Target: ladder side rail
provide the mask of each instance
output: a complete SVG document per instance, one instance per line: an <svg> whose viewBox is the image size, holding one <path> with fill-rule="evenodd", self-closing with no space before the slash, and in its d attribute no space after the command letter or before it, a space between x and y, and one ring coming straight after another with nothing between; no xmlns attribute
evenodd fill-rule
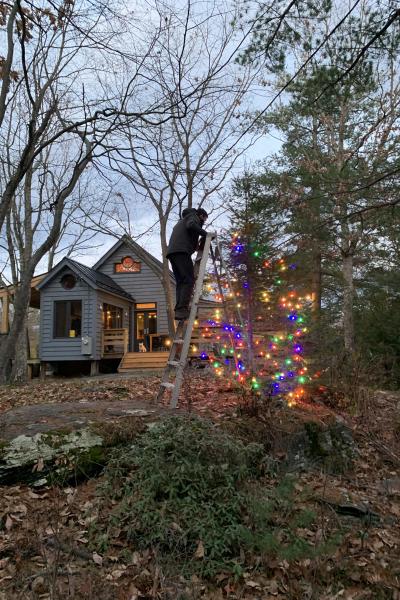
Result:
<svg viewBox="0 0 400 600"><path fill-rule="evenodd" d="M210 251L213 234L208 233L205 241L199 266L193 295L191 305L189 317L186 327L183 345L180 356L180 363L176 373L175 386L172 393L171 402L171 408L176 408L183 378L183 374L189 352L191 337L199 301L201 296L203 283Z"/></svg>
<svg viewBox="0 0 400 600"><path fill-rule="evenodd" d="M183 332L184 326L184 322L180 321L175 331L174 339L173 340L169 354L166 367L165 366L162 378L162 384L169 381L170 368L170 363L175 360L178 348L178 345L176 344L176 340L181 338ZM160 392L164 392L166 388L160 388Z"/></svg>
<svg viewBox="0 0 400 600"><path fill-rule="evenodd" d="M178 346L176 342L177 339L180 339L184 330L184 322L180 321L177 326L175 332L171 347L168 358L167 363L164 369L159 388L156 398L156 402L160 402L167 388L170 388L170 375L172 370L171 367L171 362L175 361L175 358L178 350Z"/></svg>

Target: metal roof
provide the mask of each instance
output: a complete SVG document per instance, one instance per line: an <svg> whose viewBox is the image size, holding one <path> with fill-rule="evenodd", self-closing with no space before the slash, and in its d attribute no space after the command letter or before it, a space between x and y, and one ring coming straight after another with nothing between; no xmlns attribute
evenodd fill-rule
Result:
<svg viewBox="0 0 400 600"><path fill-rule="evenodd" d="M84 276L92 282L96 286L101 289L118 295L126 298L130 300L134 301L134 298L114 281L111 277L96 270L80 263L72 259L68 258L68 261Z"/></svg>

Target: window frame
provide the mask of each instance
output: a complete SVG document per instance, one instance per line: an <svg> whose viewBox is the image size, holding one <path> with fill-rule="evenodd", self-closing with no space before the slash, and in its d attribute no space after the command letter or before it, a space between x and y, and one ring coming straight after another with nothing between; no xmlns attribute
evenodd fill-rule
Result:
<svg viewBox="0 0 400 600"><path fill-rule="evenodd" d="M83 299L74 299L72 300L53 300L53 339L57 340L61 339L65 340L66 339L73 340L82 338L83 312ZM70 337L69 335L59 336L56 335L56 322L57 324L56 315L56 304L61 304L63 303L67 305L66 318L66 332L69 332L71 328L71 306L72 302L80 302L81 306L81 334L74 337Z"/></svg>
<svg viewBox="0 0 400 600"><path fill-rule="evenodd" d="M102 329L106 331L110 329L123 329L124 317L124 307L115 304L111 304L108 302L103 302L102 305L102 313L104 320L103 322L102 320ZM109 328L105 327L106 323L106 319L105 314L106 316L105 306L108 306L112 308L116 309L121 312L120 313L121 318L120 325L119 327L113 327Z"/></svg>
<svg viewBox="0 0 400 600"><path fill-rule="evenodd" d="M75 274L73 273L64 273L60 279L60 283L62 288L67 291L71 290L75 288L77 284L77 278ZM67 278L72 278L73 282L73 286L69 287L65 285L65 280L66 282Z"/></svg>

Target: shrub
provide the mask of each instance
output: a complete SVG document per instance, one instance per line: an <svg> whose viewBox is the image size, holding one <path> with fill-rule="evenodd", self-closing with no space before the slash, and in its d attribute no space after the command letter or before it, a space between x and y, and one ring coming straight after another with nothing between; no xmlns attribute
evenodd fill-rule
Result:
<svg viewBox="0 0 400 600"><path fill-rule="evenodd" d="M158 424L139 438L136 444L110 461L105 473L105 483L101 492L104 498L111 496L116 504L108 519L107 537L111 540L115 533L122 534L134 548L151 548L168 572L178 571L186 575L193 573L210 576L221 570L240 572L239 559L245 550L254 550L276 555L283 550L293 558L307 553L303 545L288 538L291 551L287 553L284 538L275 536L275 510L282 511L279 493L287 493L283 488L269 495L256 482L263 470L263 447L257 444L245 444L204 420L173 417ZM286 498L286 508L293 505L292 499Z"/></svg>

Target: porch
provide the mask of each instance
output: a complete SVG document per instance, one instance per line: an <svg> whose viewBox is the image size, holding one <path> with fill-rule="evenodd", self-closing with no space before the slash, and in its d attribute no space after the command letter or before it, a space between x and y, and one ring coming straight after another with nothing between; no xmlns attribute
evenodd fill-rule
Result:
<svg viewBox="0 0 400 600"><path fill-rule="evenodd" d="M102 329L101 334L101 358L121 358L128 352L129 344L129 332L128 328L116 328L114 329Z"/></svg>
<svg viewBox="0 0 400 600"><path fill-rule="evenodd" d="M144 352L137 351L129 353L129 328L107 328L101 331L101 359L114 358L121 358L127 353L140 356L153 355L168 354L170 343L169 336L165 334L147 334L144 339L145 343L146 351Z"/></svg>

